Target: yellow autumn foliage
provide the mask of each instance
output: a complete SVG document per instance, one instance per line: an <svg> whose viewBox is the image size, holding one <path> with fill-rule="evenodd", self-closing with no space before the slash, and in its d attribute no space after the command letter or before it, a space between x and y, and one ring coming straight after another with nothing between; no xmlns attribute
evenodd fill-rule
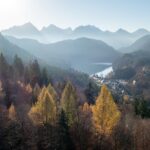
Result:
<svg viewBox="0 0 150 150"><path fill-rule="evenodd" d="M39 98L37 102L31 109L29 113L29 116L35 124L47 123L54 124L56 120L56 105L54 100L46 88L44 86L44 90L43 88L39 96Z"/></svg>
<svg viewBox="0 0 150 150"><path fill-rule="evenodd" d="M57 94L55 90L51 84L49 82L49 86L48 84L47 89L55 101L57 101Z"/></svg>
<svg viewBox="0 0 150 150"><path fill-rule="evenodd" d="M27 84L25 88L28 93L32 93L33 90L30 84Z"/></svg>
<svg viewBox="0 0 150 150"><path fill-rule="evenodd" d="M114 101L113 98L106 85L103 85L101 89L101 91L96 101L96 104L93 106L92 107L93 116L92 118L94 127L97 133L99 133L103 135L109 135L111 134L113 129L117 124L120 118L120 112L117 107L117 106Z"/></svg>
<svg viewBox="0 0 150 150"><path fill-rule="evenodd" d="M77 110L77 98L76 91L72 84L70 83L72 82L68 82L65 87L62 94L60 102L61 102L61 106L63 110L64 111L67 118L68 124L70 126L72 126L76 120Z"/></svg>
<svg viewBox="0 0 150 150"><path fill-rule="evenodd" d="M13 104L12 103L8 111L8 118L14 121L17 120L17 114L15 108Z"/></svg>

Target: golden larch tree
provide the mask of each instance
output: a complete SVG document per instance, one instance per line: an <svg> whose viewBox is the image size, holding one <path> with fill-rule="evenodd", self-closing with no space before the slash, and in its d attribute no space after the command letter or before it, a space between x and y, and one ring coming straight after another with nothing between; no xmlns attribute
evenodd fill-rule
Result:
<svg viewBox="0 0 150 150"><path fill-rule="evenodd" d="M61 99L61 106L66 115L69 127L70 126L74 124L72 123L74 123L76 119L77 109L77 97L75 89L71 83L72 82L68 82L65 87L62 94Z"/></svg>
<svg viewBox="0 0 150 150"><path fill-rule="evenodd" d="M113 129L117 124L120 118L120 112L117 107L117 106L114 101L113 98L106 85L104 85L101 87L101 91L96 101L96 103L92 108L93 116L92 118L94 127L97 133L100 133L102 135L109 135L111 134Z"/></svg>
<svg viewBox="0 0 150 150"><path fill-rule="evenodd" d="M39 84L36 83L33 89L33 95L36 97L38 97L41 91L41 89L39 85Z"/></svg>
<svg viewBox="0 0 150 150"><path fill-rule="evenodd" d="M47 90L45 86L43 86L43 87L40 91L39 96L38 94L37 101L38 101L42 100L45 94L46 90Z"/></svg>
<svg viewBox="0 0 150 150"><path fill-rule="evenodd" d="M56 104L54 100L47 89L45 91L45 89L40 92L42 92L40 96L40 98L36 103L31 109L29 113L29 117L33 120L33 122L37 124L38 123L45 123L54 124L56 121ZM43 98L42 96L43 94Z"/></svg>
<svg viewBox="0 0 150 150"><path fill-rule="evenodd" d="M8 110L8 118L14 121L18 120L17 119L17 115L15 107L12 103L10 107Z"/></svg>
<svg viewBox="0 0 150 150"><path fill-rule="evenodd" d="M49 83L49 86L48 84L47 89L55 101L57 101L57 94L53 86Z"/></svg>
<svg viewBox="0 0 150 150"><path fill-rule="evenodd" d="M27 84L25 88L28 93L32 93L33 90L30 84Z"/></svg>

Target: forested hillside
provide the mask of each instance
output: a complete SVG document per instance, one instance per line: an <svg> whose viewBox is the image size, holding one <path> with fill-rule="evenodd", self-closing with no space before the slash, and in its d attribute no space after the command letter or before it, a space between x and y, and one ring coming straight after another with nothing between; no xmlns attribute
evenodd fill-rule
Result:
<svg viewBox="0 0 150 150"><path fill-rule="evenodd" d="M134 149L135 147L141 149L149 149L150 128L148 119L144 119L150 116L140 113L143 112L150 115L150 110L147 108L147 112L143 111L146 105L141 105L144 107L138 107L142 103L136 100L134 104L125 102L123 103L118 102L112 95L106 85L103 85L100 90L91 80L88 84L84 84L84 91L83 89L83 85L78 84L74 78L71 78L65 81L61 79L54 82L50 72L47 72L45 68L40 68L38 62L36 60L29 64L23 64L22 60L16 55L12 64L8 63L2 53L0 56L0 122L1 120L0 129L0 150L21 150L19 149L42 150L54 149L58 150L62 149L67 150L77 149L81 150L94 149Z"/></svg>

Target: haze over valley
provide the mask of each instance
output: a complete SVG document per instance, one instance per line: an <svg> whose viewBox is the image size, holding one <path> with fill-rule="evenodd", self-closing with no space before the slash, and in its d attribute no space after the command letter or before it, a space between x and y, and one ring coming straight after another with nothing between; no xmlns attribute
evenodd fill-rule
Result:
<svg viewBox="0 0 150 150"><path fill-rule="evenodd" d="M97 65L91 65L94 63L112 63L124 53L126 53L138 50L138 45L136 48L136 43L140 43L139 40L145 37L148 37L150 32L145 29L139 29L132 33L122 29L119 29L115 32L103 31L96 27L91 25L83 26L78 27L73 30L70 28L62 29L54 25L50 25L47 27L43 27L42 30L38 30L34 25L29 22L21 26L15 26L5 30L1 31L2 35L10 42L18 46L34 56L44 61L48 64L63 68L72 68L79 71L91 74L101 71L107 67L103 64Z"/></svg>
<svg viewBox="0 0 150 150"><path fill-rule="evenodd" d="M0 150L150 150L150 23L149 19L150 13L150 1L144 0L126 0L124 1L118 0L35 0L1 0L0 3Z"/></svg>

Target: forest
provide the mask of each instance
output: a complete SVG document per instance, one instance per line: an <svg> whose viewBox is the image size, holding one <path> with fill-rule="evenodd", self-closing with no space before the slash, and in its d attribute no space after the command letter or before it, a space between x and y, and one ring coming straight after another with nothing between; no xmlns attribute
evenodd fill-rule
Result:
<svg viewBox="0 0 150 150"><path fill-rule="evenodd" d="M70 79L66 80L59 80L54 82L51 76L47 69L40 66L37 60L34 60L28 64L24 64L22 60L16 55L14 58L13 63L8 63L8 62L2 53L0 56L0 130L0 150L58 150L125 150L129 149L140 150L146 150L150 149L150 109L146 101L140 97L131 102L130 102L124 98L124 101L117 101L111 92L111 91L105 84L98 88L90 79L88 84L86 82L84 87ZM89 80L84 80L85 82Z"/></svg>

